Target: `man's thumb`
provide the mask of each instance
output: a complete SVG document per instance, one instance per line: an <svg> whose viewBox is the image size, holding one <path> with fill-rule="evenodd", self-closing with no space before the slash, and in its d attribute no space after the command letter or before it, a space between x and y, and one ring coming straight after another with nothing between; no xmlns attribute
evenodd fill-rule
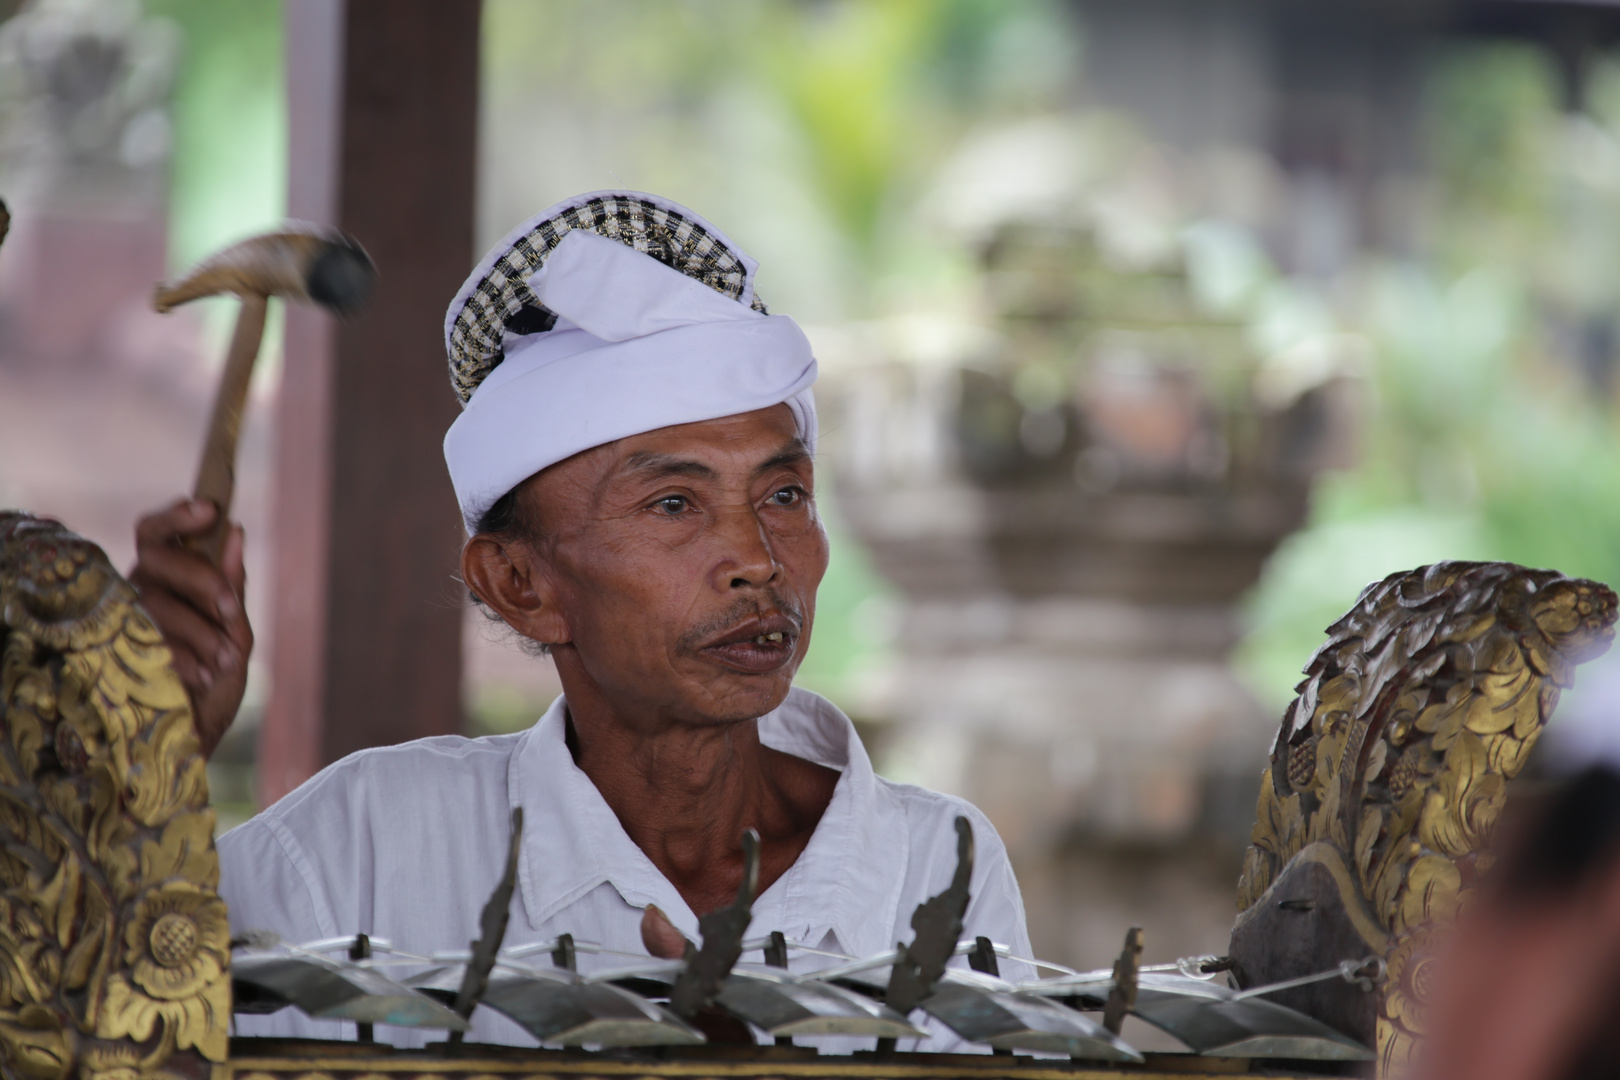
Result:
<svg viewBox="0 0 1620 1080"><path fill-rule="evenodd" d="M665 959L680 959L684 956L688 942L663 911L655 905L650 904L645 908L640 927L641 936L645 948L653 956Z"/></svg>

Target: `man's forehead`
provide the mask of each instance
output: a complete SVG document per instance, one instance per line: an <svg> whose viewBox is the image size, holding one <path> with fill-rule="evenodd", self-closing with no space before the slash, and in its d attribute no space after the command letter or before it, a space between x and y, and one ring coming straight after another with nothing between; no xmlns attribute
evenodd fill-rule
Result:
<svg viewBox="0 0 1620 1080"><path fill-rule="evenodd" d="M810 455L802 438L798 435L792 413L784 404L765 409L710 420L667 427L623 439L609 445L607 474L633 475L657 471L681 461L694 461L731 467L775 463L780 459L793 458L808 461Z"/></svg>
<svg viewBox="0 0 1620 1080"><path fill-rule="evenodd" d="M798 435L792 412L784 405L742 414L658 429L593 448L553 465L531 479L527 497L554 508L580 499L593 503L616 489L672 476L715 478L742 470L751 475L781 466L813 469L813 460L804 440Z"/></svg>

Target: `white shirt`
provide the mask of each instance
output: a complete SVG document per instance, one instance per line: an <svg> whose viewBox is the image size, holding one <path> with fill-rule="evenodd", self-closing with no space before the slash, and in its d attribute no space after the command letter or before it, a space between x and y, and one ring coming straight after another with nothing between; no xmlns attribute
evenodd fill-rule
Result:
<svg viewBox="0 0 1620 1080"><path fill-rule="evenodd" d="M504 869L512 808L525 811L518 884L503 948L549 940L563 933L613 949L645 956L639 930L643 907L656 903L688 938L697 941L697 916L633 840L565 746L565 702L560 696L533 728L521 733L476 739L448 736L362 751L335 763L253 819L220 837L221 893L228 905L233 934L268 929L290 943L363 932L417 953L466 948L478 934L479 914ZM841 771L832 798L801 856L754 901L750 937L774 931L823 949L865 957L913 940L910 918L919 903L949 886L956 864L955 816L965 815L973 826L976 851L964 937L986 936L1026 958L1030 953L1021 896L1003 845L986 817L964 800L877 777L849 719L827 700L795 687L778 709L757 721L762 744ZM352 1038L352 1025L312 1021L290 1008L269 1016L238 1016L238 1034ZM489 1009L478 1009L468 1039L533 1046L533 1036ZM442 1039L443 1032L377 1027L377 1038L404 1047ZM870 1049L871 1039L810 1039L825 1050ZM925 1049L960 1049L949 1032L931 1025ZM581 952L580 970L632 961ZM792 960L794 970L813 970L835 961L799 953ZM1025 978L1024 965L1003 961L1003 976Z"/></svg>

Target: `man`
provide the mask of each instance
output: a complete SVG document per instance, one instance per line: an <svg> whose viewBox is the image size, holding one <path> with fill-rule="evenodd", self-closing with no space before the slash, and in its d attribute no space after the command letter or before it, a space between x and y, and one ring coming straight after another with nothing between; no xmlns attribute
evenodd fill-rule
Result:
<svg viewBox="0 0 1620 1080"><path fill-rule="evenodd" d="M653 196L620 192L579 196L540 214L495 245L451 304L445 328L454 384L465 405L444 446L468 535L461 566L469 592L555 662L565 692L528 732L476 740L448 737L365 751L337 763L219 842L223 886L235 930L270 929L291 942L365 932L417 953L465 948L503 864L511 808L523 807L525 826L509 947L569 934L620 954L677 956L701 914L731 902L742 876L741 833L753 827L763 842L752 935L778 930L813 949L866 956L909 940L915 905L947 886L955 866L954 817L968 815L978 842L966 928L1029 954L1021 901L1005 852L988 821L966 802L877 778L849 720L827 701L790 685L809 643L828 543L814 500L815 358L793 321L769 314L754 293L755 262L691 211ZM239 540L223 576L178 550L178 537L205 527L210 511L185 505L142 523L136 580L177 647L206 739L217 739L237 701L215 708L251 647L239 606ZM481 1009L472 1038L531 1044L517 1027ZM242 1032L322 1031L288 1012L263 1020L242 1018ZM378 1036L409 1045L422 1033L384 1030ZM827 958L800 952L793 967L824 966Z"/></svg>

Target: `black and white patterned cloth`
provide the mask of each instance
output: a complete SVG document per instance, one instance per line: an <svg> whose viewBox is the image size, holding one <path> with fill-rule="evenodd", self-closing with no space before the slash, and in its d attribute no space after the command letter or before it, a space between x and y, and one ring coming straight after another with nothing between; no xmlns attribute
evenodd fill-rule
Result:
<svg viewBox="0 0 1620 1080"><path fill-rule="evenodd" d="M629 246L766 315L770 312L752 289L756 263L713 226L684 207L656 196L630 191L600 191L577 196L545 210L513 230L486 255L450 304L445 331L452 385L464 406L483 380L504 358L503 340L507 334L526 335L551 330L557 316L538 301L525 282L538 271L562 237L576 229L586 229Z"/></svg>

